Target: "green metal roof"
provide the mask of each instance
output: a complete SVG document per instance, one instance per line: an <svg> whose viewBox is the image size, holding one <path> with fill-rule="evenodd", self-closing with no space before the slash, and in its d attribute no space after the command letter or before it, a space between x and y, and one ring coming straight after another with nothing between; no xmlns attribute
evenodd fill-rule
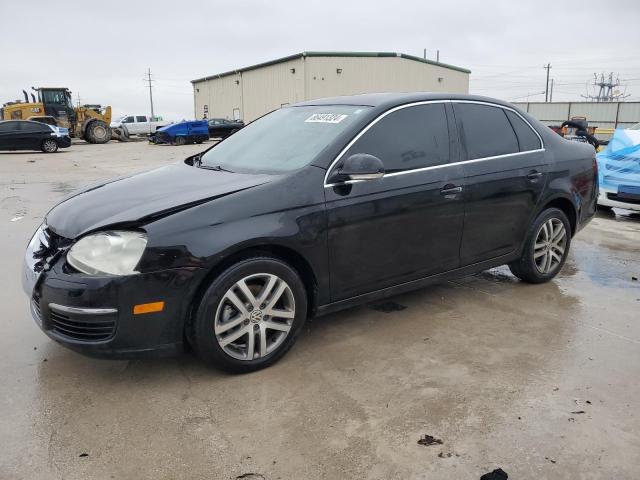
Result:
<svg viewBox="0 0 640 480"><path fill-rule="evenodd" d="M391 52L366 52L336 51L314 51L310 52L303 52L279 58L269 61L256 64L246 67L200 78L191 81L191 83L196 83L212 79L219 78L285 62L303 57L397 57L441 67L465 73L471 73L470 70L448 64L401 53Z"/></svg>

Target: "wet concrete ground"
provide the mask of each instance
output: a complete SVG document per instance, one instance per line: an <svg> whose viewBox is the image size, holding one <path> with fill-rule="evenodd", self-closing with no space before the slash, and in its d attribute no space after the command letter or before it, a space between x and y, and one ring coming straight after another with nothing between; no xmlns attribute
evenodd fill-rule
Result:
<svg viewBox="0 0 640 480"><path fill-rule="evenodd" d="M640 277L640 218L623 211L598 217L574 239L570 257L560 276L549 284L534 286L518 282L505 267L390 299L406 309L360 307L311 321L294 349L273 368L249 375L231 376L204 367L189 354L165 360L109 361L89 359L64 349L43 335L32 320L18 280L23 251L30 236L50 206L72 189L94 181L169 163L200 150L201 146L170 147L112 143L102 146L79 144L55 156L36 153L0 154L0 245L3 256L0 283L1 326L0 345L0 479L165 479L188 478L229 479L479 479L480 475L501 466L513 479L636 479L640 471L640 284L631 277ZM426 433L442 440L442 445L422 446L416 442Z"/></svg>

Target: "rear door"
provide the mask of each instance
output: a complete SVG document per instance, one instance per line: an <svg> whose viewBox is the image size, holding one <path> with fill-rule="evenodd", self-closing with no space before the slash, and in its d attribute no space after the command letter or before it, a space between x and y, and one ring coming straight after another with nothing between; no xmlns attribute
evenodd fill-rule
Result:
<svg viewBox="0 0 640 480"><path fill-rule="evenodd" d="M17 121L12 123L14 123L10 137L15 149L34 149L33 142L34 144L33 137L34 137L32 123L25 121ZM39 146L34 148L39 149Z"/></svg>
<svg viewBox="0 0 640 480"><path fill-rule="evenodd" d="M544 151L540 137L524 119L513 110L496 105L474 102L454 102L453 107L463 147L462 156L466 186L464 228L460 254L462 266L468 265L509 254L519 248L543 190L546 180L546 169Z"/></svg>
<svg viewBox="0 0 640 480"><path fill-rule="evenodd" d="M140 134L149 133L149 125L148 120L146 116L136 116L136 134Z"/></svg>
<svg viewBox="0 0 640 480"><path fill-rule="evenodd" d="M360 153L370 154L382 159L387 174L380 179L344 184L329 184L325 186L328 226L328 238L332 302L457 268L459 264L459 251L464 211L462 188L462 165L449 163L457 145L451 141L445 103L428 103L391 110L359 135L341 158ZM339 159L332 168L337 168L340 163ZM331 169L326 178L331 179Z"/></svg>
<svg viewBox="0 0 640 480"><path fill-rule="evenodd" d="M7 121L5 122L0 122L0 150L4 150L17 149L19 144L17 126L19 122L15 121Z"/></svg>

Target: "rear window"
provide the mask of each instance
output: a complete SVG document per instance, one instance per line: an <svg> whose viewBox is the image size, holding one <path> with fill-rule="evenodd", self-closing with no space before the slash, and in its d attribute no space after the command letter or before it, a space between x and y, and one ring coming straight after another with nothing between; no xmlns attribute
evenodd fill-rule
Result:
<svg viewBox="0 0 640 480"><path fill-rule="evenodd" d="M456 103L454 107L455 116L467 151L467 159L476 159L516 153L520 151L515 133L505 113L504 109L488 105L476 104Z"/></svg>
<svg viewBox="0 0 640 480"><path fill-rule="evenodd" d="M6 132L13 131L17 129L16 126L18 122L0 122L0 132Z"/></svg>
<svg viewBox="0 0 640 480"><path fill-rule="evenodd" d="M521 117L512 111L504 110L517 136L520 151L527 151L539 149L541 148L540 140L536 134L529 125L527 125Z"/></svg>
<svg viewBox="0 0 640 480"><path fill-rule="evenodd" d="M24 132L30 132L34 133L39 132L44 132L45 130L50 131L49 127L43 124L27 122L22 122L19 129Z"/></svg>

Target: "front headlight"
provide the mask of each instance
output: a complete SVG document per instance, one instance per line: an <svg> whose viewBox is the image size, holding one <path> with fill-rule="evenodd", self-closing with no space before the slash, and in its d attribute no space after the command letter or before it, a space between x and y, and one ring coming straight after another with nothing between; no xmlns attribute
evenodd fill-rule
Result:
<svg viewBox="0 0 640 480"><path fill-rule="evenodd" d="M101 274L128 275L138 273L135 269L143 253L147 243L147 237L143 232L127 231L106 231L85 236L72 246L67 255L67 260L72 267L86 274Z"/></svg>

